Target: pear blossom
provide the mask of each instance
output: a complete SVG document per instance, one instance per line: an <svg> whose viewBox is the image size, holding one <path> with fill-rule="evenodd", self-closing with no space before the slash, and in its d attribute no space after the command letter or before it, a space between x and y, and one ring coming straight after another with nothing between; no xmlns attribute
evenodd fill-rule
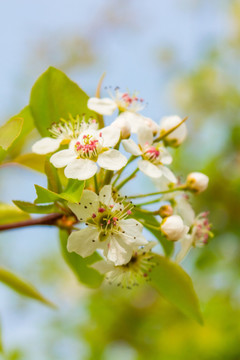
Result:
<svg viewBox="0 0 240 360"><path fill-rule="evenodd" d="M170 194L166 194L162 197L162 201L167 201L170 203L173 210L173 214L175 215L179 215L182 219L185 225L190 226L193 224L195 217L195 213L190 203L189 204L189 199L188 195L181 191Z"/></svg>
<svg viewBox="0 0 240 360"><path fill-rule="evenodd" d="M159 178L162 176L166 177L170 182L175 183L177 182L175 175L164 165L172 163L172 157L161 143L154 143L152 131L148 128L144 127L139 128L138 139L139 144L138 145L131 139L123 140L122 143L125 150L135 156L141 156L142 158L138 163L138 167L143 173L152 178Z"/></svg>
<svg viewBox="0 0 240 360"><path fill-rule="evenodd" d="M187 177L187 181L186 183L189 189L193 190L199 193L204 191L207 189L209 180L208 176L200 172L191 172Z"/></svg>
<svg viewBox="0 0 240 360"><path fill-rule="evenodd" d="M66 177L75 179L84 180L91 178L97 171L96 161L100 167L109 170L118 170L127 164L127 158L115 149L110 149L110 147L114 147L120 139L120 130L117 128L108 126L100 130L95 130L90 127L83 131L76 140L71 142L69 149L59 151L50 157L50 162L57 168L66 167L64 171Z"/></svg>
<svg viewBox="0 0 240 360"><path fill-rule="evenodd" d="M127 92L120 92L118 86L113 93L109 92L111 98L103 98L101 99L93 97L88 100L88 108L102 115L112 115L117 108L120 113L116 119L113 125L123 128L128 124L131 133L137 133L140 126L146 126L150 128L155 135L159 131L159 126L151 119L138 113L145 108L144 99L138 97L135 93L131 95Z"/></svg>
<svg viewBox="0 0 240 360"><path fill-rule="evenodd" d="M62 119L57 123L53 123L49 130L52 137L45 137L33 144L32 149L33 152L42 155L54 152L62 145L68 145L72 140L77 139L81 132L83 132L86 128L90 127L95 130L99 127L95 119L90 119L86 122L83 116L81 119L79 115L74 119L70 114L70 118L68 120Z"/></svg>
<svg viewBox="0 0 240 360"><path fill-rule="evenodd" d="M89 256L97 249L103 249L104 256L116 265L120 265L127 264L131 259L133 250L139 246L146 245L147 241L142 234L143 226L136 220L128 217L131 213L131 203L124 205L125 202L115 202L112 195L112 185L106 185L100 190L99 197L96 193L84 189L80 204L68 204L69 208L75 213L80 222L85 222L87 227L77 231L72 232L68 239L67 248L69 252L75 252L83 257Z"/></svg>
<svg viewBox="0 0 240 360"><path fill-rule="evenodd" d="M125 288L131 289L133 286L137 286L141 283L145 281L149 280L149 272L151 272L152 268L156 266L156 262L154 260L154 255L151 251L156 244L156 242L151 241L146 245L132 252L132 255L128 263L123 265L117 266L112 262L103 260L96 262L90 266L95 269L102 274L105 274L105 279L111 284Z"/></svg>
<svg viewBox="0 0 240 360"><path fill-rule="evenodd" d="M203 212L205 213L200 213L195 219L191 227L190 233L183 237L180 241L181 245L181 249L178 253L176 257L176 262L181 262L186 256L192 247L202 247L206 245L208 243L209 237L212 237L213 235L211 231L211 226L207 217L208 216L208 212Z"/></svg>
<svg viewBox="0 0 240 360"><path fill-rule="evenodd" d="M187 128L185 123L183 123L176 129L164 138L164 142L165 142L170 146L176 147L180 145L186 138L187 134ZM171 116L163 117L161 121L160 120L159 132L160 136L162 136L168 132L170 130L179 124L182 120L179 116L175 115L176 116Z"/></svg>
<svg viewBox="0 0 240 360"><path fill-rule="evenodd" d="M161 229L162 233L166 236L168 240L173 241L177 241L184 237L188 232L189 231L189 227L185 225L184 224L182 218L178 215L171 215L173 216L165 217L161 224Z"/></svg>

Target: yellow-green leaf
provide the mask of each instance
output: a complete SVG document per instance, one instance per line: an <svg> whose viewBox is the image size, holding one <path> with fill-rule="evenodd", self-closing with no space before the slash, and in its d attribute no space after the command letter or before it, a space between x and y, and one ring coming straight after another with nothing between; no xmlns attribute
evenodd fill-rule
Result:
<svg viewBox="0 0 240 360"><path fill-rule="evenodd" d="M0 225L7 224L20 221L26 220L30 218L30 216L28 213L24 212L17 207L12 205L1 203L0 204Z"/></svg>
<svg viewBox="0 0 240 360"><path fill-rule="evenodd" d="M46 305L53 307L55 307L56 306L44 297L41 294L33 285L19 277L15 274L9 271L4 268L0 267L0 281L11 288L15 291L22 295L41 302Z"/></svg>
<svg viewBox="0 0 240 360"><path fill-rule="evenodd" d="M0 128L0 146L5 150L7 150L12 144L16 138L20 135L22 128L24 120L20 117L15 117L11 119L1 127Z"/></svg>
<svg viewBox="0 0 240 360"><path fill-rule="evenodd" d="M48 214L55 213L59 212L59 208L53 204L47 205L38 205L28 202L16 200L13 200L13 203L19 208L25 212L33 214Z"/></svg>
<svg viewBox="0 0 240 360"><path fill-rule="evenodd" d="M32 89L30 100L30 105L35 124L42 136L49 136L49 132L48 130L52 123L57 122L62 118L68 119L70 113L73 116L85 114L85 118L93 117L97 119L98 115L87 107L88 96L77 84L72 81L61 71L53 67L51 67L39 77Z"/></svg>
<svg viewBox="0 0 240 360"><path fill-rule="evenodd" d="M32 169L39 172L44 173L44 167L46 156L32 153L28 153L28 154L19 155L19 156L15 158L10 162L7 163L16 163Z"/></svg>
<svg viewBox="0 0 240 360"><path fill-rule="evenodd" d="M201 324L203 323L202 315L201 313L198 299L194 289L192 281L188 274L176 263L173 262L167 258L159 255L155 255L155 260L157 265L152 270L150 277L152 281L152 285L168 300L182 311L186 315L195 320Z"/></svg>

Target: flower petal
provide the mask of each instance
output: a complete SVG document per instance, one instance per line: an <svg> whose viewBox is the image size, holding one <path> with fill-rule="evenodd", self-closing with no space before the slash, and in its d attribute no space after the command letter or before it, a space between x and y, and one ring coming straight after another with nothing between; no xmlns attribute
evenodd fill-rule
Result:
<svg viewBox="0 0 240 360"><path fill-rule="evenodd" d="M91 265L91 269L92 268L96 269L99 273L104 274L109 272L113 270L114 270L114 264L106 261L104 260L100 260L102 261L99 261Z"/></svg>
<svg viewBox="0 0 240 360"><path fill-rule="evenodd" d="M177 183L177 179L176 177L170 169L164 166L160 165L159 168L161 169L163 176L167 178L171 183Z"/></svg>
<svg viewBox="0 0 240 360"><path fill-rule="evenodd" d="M99 199L97 195L97 194L92 191L88 190L84 190L79 204L69 203L68 202L68 207L70 208L80 221L86 221L90 218L92 218L92 215L97 213L97 212L99 205Z"/></svg>
<svg viewBox="0 0 240 360"><path fill-rule="evenodd" d="M161 162L164 164L168 165L172 163L172 157L170 153L168 152L166 148L162 147L160 148Z"/></svg>
<svg viewBox="0 0 240 360"><path fill-rule="evenodd" d="M38 154L47 154L56 151L59 147L61 143L62 139L54 139L49 137L45 137L33 144L32 148L32 152Z"/></svg>
<svg viewBox="0 0 240 360"><path fill-rule="evenodd" d="M146 160L141 160L138 162L138 166L141 171L146 175L152 178L158 178L162 176L162 172L160 168L150 162Z"/></svg>
<svg viewBox="0 0 240 360"><path fill-rule="evenodd" d="M138 141L139 143L142 147L147 144L150 145L152 145L153 141L153 134L151 129L146 126L140 126L138 132Z"/></svg>
<svg viewBox="0 0 240 360"><path fill-rule="evenodd" d="M102 133L103 145L103 147L113 147L118 143L120 136L121 132L119 128L111 126L108 126L104 128L100 130L99 129L99 134Z"/></svg>
<svg viewBox="0 0 240 360"><path fill-rule="evenodd" d="M86 159L75 159L67 165L64 172L66 177L81 180L85 180L90 178L95 175L97 171L97 167L96 163L90 160Z"/></svg>
<svg viewBox="0 0 240 360"><path fill-rule="evenodd" d="M120 236L116 235L108 237L109 243L107 255L107 258L111 261L117 266L125 264L129 262L132 256L133 251L131 247L127 246L122 240Z"/></svg>
<svg viewBox="0 0 240 360"><path fill-rule="evenodd" d="M192 246L192 236L190 235L186 235L181 241L180 239L181 247L181 248L179 252L177 253L176 258L176 262L179 263L183 260L190 250Z"/></svg>
<svg viewBox="0 0 240 360"><path fill-rule="evenodd" d="M125 166L127 162L127 158L123 155L117 150L113 149L111 149L101 153L98 157L98 161L97 161L99 166L107 170L118 170Z"/></svg>
<svg viewBox="0 0 240 360"><path fill-rule="evenodd" d="M67 150L62 150L58 152L51 156L50 161L56 168L61 168L66 166L67 165L76 158L76 155L74 151L69 149L65 149Z"/></svg>
<svg viewBox="0 0 240 360"><path fill-rule="evenodd" d="M131 133L138 133L139 127L146 125L145 120L144 122L144 117L139 114L133 113L135 112L125 111L118 116L116 120L128 122L129 125L131 130Z"/></svg>
<svg viewBox="0 0 240 360"><path fill-rule="evenodd" d="M142 246L147 244L148 242L142 234L141 232L143 227L139 222L134 219L128 219L124 220L120 220L118 224L124 233L119 234L123 241L128 244L132 246Z"/></svg>
<svg viewBox="0 0 240 360"><path fill-rule="evenodd" d="M95 97L93 97L88 100L88 104L87 105L89 109L94 111L102 115L112 115L113 113L117 108L117 104L112 99L108 98L104 98L100 99Z"/></svg>
<svg viewBox="0 0 240 360"><path fill-rule="evenodd" d="M99 197L99 201L104 204L108 206L110 205L114 205L114 201L112 197L112 185L106 185L100 190Z"/></svg>
<svg viewBox="0 0 240 360"><path fill-rule="evenodd" d="M123 139L122 144L125 150L135 156L138 156L142 154L142 153L138 145L131 139L126 139L128 140L124 140Z"/></svg>
<svg viewBox="0 0 240 360"><path fill-rule="evenodd" d="M70 252L75 252L83 257L86 257L90 255L95 251L98 246L99 241L98 240L98 236L99 234L97 229L92 227L88 227L77 231L73 231L68 238L67 249Z"/></svg>

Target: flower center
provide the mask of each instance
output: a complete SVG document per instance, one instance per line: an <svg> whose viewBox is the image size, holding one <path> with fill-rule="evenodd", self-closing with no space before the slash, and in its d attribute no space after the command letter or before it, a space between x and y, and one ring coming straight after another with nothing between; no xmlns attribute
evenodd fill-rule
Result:
<svg viewBox="0 0 240 360"><path fill-rule="evenodd" d="M76 142L75 146L75 150L78 156L78 157L86 159L96 160L98 156L98 154L101 149L101 145L99 141L99 139L94 138L92 135L88 134L83 136L81 140Z"/></svg>
<svg viewBox="0 0 240 360"><path fill-rule="evenodd" d="M153 163L154 164L159 164L161 163L160 158L160 151L157 147L153 146L149 146L147 143L144 148L143 154L143 158Z"/></svg>

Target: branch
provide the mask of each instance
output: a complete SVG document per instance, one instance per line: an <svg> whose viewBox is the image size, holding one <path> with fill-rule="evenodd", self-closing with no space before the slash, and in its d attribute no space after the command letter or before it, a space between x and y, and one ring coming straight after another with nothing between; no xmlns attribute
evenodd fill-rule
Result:
<svg viewBox="0 0 240 360"><path fill-rule="evenodd" d="M6 224L0 225L0 231L8 230L25 227L39 225L55 225L56 221L65 215L59 213L55 213L39 218L26 220L24 221L17 222Z"/></svg>

